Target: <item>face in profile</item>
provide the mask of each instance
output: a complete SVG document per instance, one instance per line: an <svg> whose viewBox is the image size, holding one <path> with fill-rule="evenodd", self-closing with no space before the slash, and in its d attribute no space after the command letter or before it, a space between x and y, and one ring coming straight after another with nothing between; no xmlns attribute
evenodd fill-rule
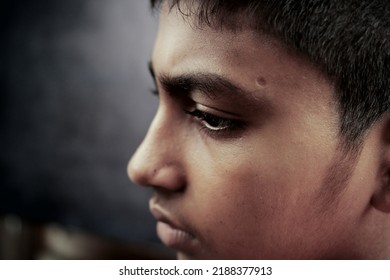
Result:
<svg viewBox="0 0 390 280"><path fill-rule="evenodd" d="M360 239L365 229L359 222L366 210L368 191L361 186L372 185L378 176L367 168L375 164L372 152L377 143L369 136L359 156L345 154L340 148L338 107L334 95L334 86L316 66L283 47L277 40L243 27L240 31L218 30L208 27L197 28L191 18L185 19L174 10L162 8L160 24L151 64L158 92L159 108L144 140L130 161L128 169L129 176L136 184L153 187L155 192L150 201L151 212L157 220L157 233L164 244L176 250L180 259L213 259L352 258L358 256Z"/></svg>

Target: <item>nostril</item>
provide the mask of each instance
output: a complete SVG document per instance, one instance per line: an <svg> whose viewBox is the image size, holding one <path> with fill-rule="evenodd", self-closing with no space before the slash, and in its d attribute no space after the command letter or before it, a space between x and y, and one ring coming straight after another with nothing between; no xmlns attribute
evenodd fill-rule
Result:
<svg viewBox="0 0 390 280"><path fill-rule="evenodd" d="M181 169L179 165L175 164L168 164L170 165L165 165L160 168L156 169L153 170L153 177L149 181L150 185L157 186L161 187L171 191L178 191L182 189L185 184L185 178L184 173Z"/></svg>

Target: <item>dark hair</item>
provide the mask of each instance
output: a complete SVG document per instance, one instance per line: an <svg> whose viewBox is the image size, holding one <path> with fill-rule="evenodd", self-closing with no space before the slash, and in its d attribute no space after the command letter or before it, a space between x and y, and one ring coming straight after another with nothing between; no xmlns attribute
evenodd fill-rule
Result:
<svg viewBox="0 0 390 280"><path fill-rule="evenodd" d="M271 35L289 47L306 56L326 73L335 84L340 116L340 133L349 148L357 148L364 137L366 131L378 120L390 111L390 2L386 0L239 0L164 0L170 2L171 8L177 5L180 11L196 15L200 24L206 24L213 27L227 27L240 28L233 22L243 16L248 19L248 23L257 30ZM157 7L163 0L151 0L152 8ZM187 4L185 11L181 9L180 4Z"/></svg>

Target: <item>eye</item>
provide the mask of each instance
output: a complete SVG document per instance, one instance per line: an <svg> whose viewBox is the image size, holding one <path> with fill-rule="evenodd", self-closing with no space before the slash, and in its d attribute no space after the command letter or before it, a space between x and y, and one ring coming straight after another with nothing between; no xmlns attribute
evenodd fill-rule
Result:
<svg viewBox="0 0 390 280"><path fill-rule="evenodd" d="M199 120L204 127L205 128L212 132L215 132L230 131L236 127L237 125L236 121L220 117L196 109L192 111L184 111L188 114L194 117Z"/></svg>

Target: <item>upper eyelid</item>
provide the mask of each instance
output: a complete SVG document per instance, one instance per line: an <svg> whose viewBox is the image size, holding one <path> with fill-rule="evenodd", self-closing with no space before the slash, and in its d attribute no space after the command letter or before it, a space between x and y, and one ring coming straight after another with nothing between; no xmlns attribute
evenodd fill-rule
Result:
<svg viewBox="0 0 390 280"><path fill-rule="evenodd" d="M248 118L261 109L263 115L272 113L274 109L274 105L272 99L268 98L264 92L259 92L255 91L251 88L247 88L228 76L206 71L202 72L193 72L184 70L177 73L165 73L155 68L152 61L149 61L148 68L153 80L157 95L165 94L187 104L198 103L208 105L209 108L227 115L227 118L240 119Z"/></svg>
<svg viewBox="0 0 390 280"><path fill-rule="evenodd" d="M221 117L196 109L197 110L191 111L187 111L185 110L186 113L198 119L203 122L205 122L209 124L209 126L212 126L207 120L208 117L210 117L218 119L222 122L224 123L225 127L224 127L217 129L211 129L207 127L209 130L214 131L218 131L230 129L229 128L232 124L233 126L235 121L227 118Z"/></svg>

